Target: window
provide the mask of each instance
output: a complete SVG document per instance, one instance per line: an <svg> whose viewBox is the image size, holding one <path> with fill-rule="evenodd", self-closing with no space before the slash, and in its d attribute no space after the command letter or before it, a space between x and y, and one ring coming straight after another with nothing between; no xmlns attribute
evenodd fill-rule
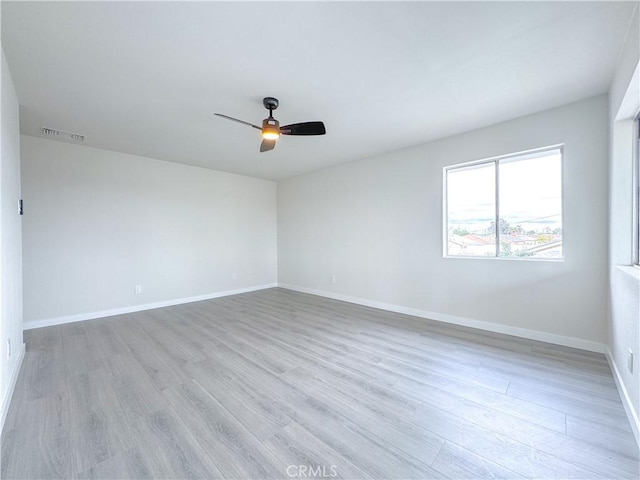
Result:
<svg viewBox="0 0 640 480"><path fill-rule="evenodd" d="M451 257L493 257L523 259L563 259L562 202L562 147L552 147L539 150L444 168L445 198L445 255Z"/></svg>

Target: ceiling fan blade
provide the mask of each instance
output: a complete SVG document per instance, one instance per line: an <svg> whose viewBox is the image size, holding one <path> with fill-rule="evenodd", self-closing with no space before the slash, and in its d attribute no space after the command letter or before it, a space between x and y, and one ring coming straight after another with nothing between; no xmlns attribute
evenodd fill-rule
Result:
<svg viewBox="0 0 640 480"><path fill-rule="evenodd" d="M281 134L286 135L324 135L326 132L326 130L323 122L317 121L312 122L306 122L287 125L280 127Z"/></svg>
<svg viewBox="0 0 640 480"><path fill-rule="evenodd" d="M260 146L260 152L263 152L268 151L274 149L276 142L276 140L271 140L263 139L263 140Z"/></svg>
<svg viewBox="0 0 640 480"><path fill-rule="evenodd" d="M247 125L252 127L256 129L262 130L262 128L256 125L225 115L224 114L214 113L214 115L219 116L226 119L239 123Z"/></svg>

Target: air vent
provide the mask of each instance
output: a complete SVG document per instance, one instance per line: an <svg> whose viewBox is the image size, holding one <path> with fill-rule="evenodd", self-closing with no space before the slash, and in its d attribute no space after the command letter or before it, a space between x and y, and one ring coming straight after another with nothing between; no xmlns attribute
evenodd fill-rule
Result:
<svg viewBox="0 0 640 480"><path fill-rule="evenodd" d="M44 135L51 136L57 136L61 133L59 131L52 129L44 127L42 127L42 132Z"/></svg>
<svg viewBox="0 0 640 480"><path fill-rule="evenodd" d="M43 127L41 130L43 135L57 138L69 140L77 142L85 142L86 136L57 130L49 128Z"/></svg>

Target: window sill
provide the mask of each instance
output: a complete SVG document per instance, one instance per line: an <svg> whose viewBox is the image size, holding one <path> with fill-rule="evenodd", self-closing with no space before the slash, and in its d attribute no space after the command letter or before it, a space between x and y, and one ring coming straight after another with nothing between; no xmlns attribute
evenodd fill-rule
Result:
<svg viewBox="0 0 640 480"><path fill-rule="evenodd" d="M630 276L639 282L640 282L640 266L634 265L617 265L615 268L622 272Z"/></svg>
<svg viewBox="0 0 640 480"><path fill-rule="evenodd" d="M477 260L506 261L529 262L537 262L560 263L564 263L565 259L564 258L542 258L520 257L506 257L484 256L474 256L452 255L444 255L443 258L446 259L454 259ZM640 267L638 270L640 271Z"/></svg>

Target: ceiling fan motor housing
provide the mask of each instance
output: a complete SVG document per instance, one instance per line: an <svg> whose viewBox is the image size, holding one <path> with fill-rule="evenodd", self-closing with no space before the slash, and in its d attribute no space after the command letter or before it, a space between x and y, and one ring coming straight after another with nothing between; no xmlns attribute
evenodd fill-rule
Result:
<svg viewBox="0 0 640 480"><path fill-rule="evenodd" d="M263 131L265 128L270 129L279 129L279 121L273 118L274 117L270 117L268 118L263 120L262 125Z"/></svg>
<svg viewBox="0 0 640 480"><path fill-rule="evenodd" d="M265 140L275 140L280 137L280 133L279 122L270 115L268 118L263 120L262 125L262 135Z"/></svg>

